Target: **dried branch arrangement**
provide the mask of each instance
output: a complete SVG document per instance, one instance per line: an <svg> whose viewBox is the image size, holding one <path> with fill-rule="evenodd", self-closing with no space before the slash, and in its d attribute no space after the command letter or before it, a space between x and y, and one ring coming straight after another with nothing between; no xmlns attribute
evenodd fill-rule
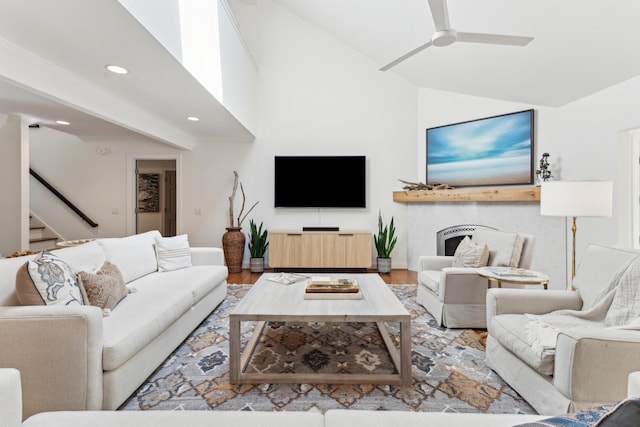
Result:
<svg viewBox="0 0 640 427"><path fill-rule="evenodd" d="M402 189L411 191L416 190L442 190L453 189L455 188L445 184L441 184L437 183L433 184L425 184L421 182L411 182L399 179L400 182L407 184Z"/></svg>
<svg viewBox="0 0 640 427"><path fill-rule="evenodd" d="M246 217L255 207L260 201L254 203L247 212L243 214L245 207L246 198L244 189L242 183L239 182L239 176L237 171L233 171L234 177L234 181L231 195L229 198L229 221L230 227L241 227L242 223ZM235 198L238 186L240 186L242 197L242 202L240 211L237 218L237 223L235 223L234 214L234 208Z"/></svg>

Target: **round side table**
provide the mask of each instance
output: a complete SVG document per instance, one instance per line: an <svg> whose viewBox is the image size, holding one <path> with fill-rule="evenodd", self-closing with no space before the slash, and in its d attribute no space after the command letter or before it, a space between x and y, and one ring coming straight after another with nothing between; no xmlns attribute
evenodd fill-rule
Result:
<svg viewBox="0 0 640 427"><path fill-rule="evenodd" d="M508 267L482 267L478 269L478 274L482 277L487 278L490 287L492 282L497 283L499 289L502 287L502 283L509 283L519 285L542 285L546 291L550 277L543 273L532 270Z"/></svg>

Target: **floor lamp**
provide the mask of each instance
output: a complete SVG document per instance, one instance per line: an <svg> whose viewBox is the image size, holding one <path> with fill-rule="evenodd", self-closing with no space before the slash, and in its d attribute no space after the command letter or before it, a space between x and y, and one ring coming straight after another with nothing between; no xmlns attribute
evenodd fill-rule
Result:
<svg viewBox="0 0 640 427"><path fill-rule="evenodd" d="M612 217L612 181L552 181L542 183L541 188L541 198L540 203L541 215L571 217L573 218L572 231L572 281L575 275L575 261L576 217Z"/></svg>

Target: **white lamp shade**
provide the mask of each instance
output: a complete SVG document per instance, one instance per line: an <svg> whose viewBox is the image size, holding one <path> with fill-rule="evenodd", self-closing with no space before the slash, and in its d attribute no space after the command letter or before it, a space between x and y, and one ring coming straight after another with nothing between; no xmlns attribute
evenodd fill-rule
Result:
<svg viewBox="0 0 640 427"><path fill-rule="evenodd" d="M541 188L541 194L540 207L541 215L552 216L579 217L612 217L612 206L613 186L611 181L552 181L542 183Z"/></svg>

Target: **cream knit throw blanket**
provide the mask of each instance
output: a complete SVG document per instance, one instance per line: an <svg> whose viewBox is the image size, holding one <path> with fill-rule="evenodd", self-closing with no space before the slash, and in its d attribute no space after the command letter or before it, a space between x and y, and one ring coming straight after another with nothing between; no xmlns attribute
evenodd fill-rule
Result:
<svg viewBox="0 0 640 427"><path fill-rule="evenodd" d="M557 336L560 331L566 331L574 329L593 328L634 329L640 330L640 255L630 261L614 275L608 286L604 289L596 300L598 303L588 310L561 310L542 315L524 314L527 318L525 328L528 342L536 352L538 357L555 354Z"/></svg>

